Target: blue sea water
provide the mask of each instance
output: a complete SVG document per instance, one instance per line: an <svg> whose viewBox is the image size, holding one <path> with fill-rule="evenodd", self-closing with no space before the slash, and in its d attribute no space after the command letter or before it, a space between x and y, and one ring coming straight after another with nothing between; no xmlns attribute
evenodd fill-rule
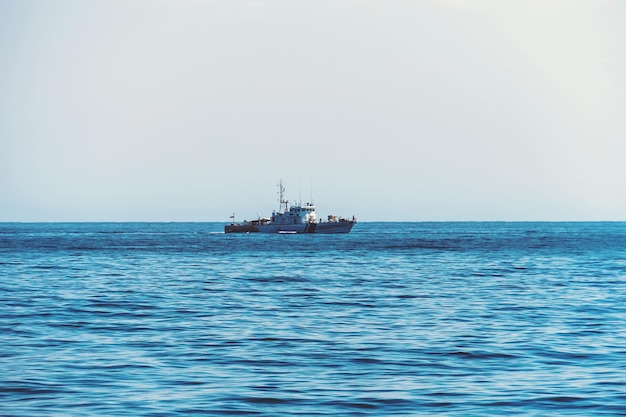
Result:
<svg viewBox="0 0 626 417"><path fill-rule="evenodd" d="M327 416L472 416L555 416L626 415L626 223L358 223L349 235L297 235L223 234L220 223L0 223L0 416L184 416L190 415Z"/></svg>

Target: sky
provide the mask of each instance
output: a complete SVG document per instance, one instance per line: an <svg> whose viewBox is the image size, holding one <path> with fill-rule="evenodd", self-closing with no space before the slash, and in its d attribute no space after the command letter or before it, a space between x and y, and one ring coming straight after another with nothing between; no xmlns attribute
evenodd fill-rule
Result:
<svg viewBox="0 0 626 417"><path fill-rule="evenodd" d="M626 2L602 0L379 0L231 0L0 0L0 221L227 221L233 212L240 219L266 215L278 208L276 184L283 178L289 200L314 200L319 214L355 215L362 221L625 221L626 211Z"/></svg>

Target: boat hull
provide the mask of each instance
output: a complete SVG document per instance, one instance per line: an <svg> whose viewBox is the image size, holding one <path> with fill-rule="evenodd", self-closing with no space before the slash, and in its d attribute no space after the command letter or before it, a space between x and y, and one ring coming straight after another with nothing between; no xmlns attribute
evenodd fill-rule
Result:
<svg viewBox="0 0 626 417"><path fill-rule="evenodd" d="M262 233L285 234L308 234L312 233L323 234L336 234L349 233L356 222L349 220L344 221L317 223L295 224L288 225L274 224L268 224L256 225L244 223L245 224L235 224L225 225L224 233Z"/></svg>

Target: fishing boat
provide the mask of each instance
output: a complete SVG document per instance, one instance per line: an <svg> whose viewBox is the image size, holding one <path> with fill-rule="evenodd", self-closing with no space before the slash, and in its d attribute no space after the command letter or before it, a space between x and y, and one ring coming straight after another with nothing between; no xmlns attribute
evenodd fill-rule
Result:
<svg viewBox="0 0 626 417"><path fill-rule="evenodd" d="M296 203L290 206L288 200L284 199L285 188L281 179L278 185L279 193L279 211L273 211L271 217L258 217L258 219L249 221L245 220L239 223L235 222L235 218L234 214L231 216L232 222L224 227L224 233L271 233L288 234L317 233L332 234L349 233L356 223L356 219L353 215L351 219L329 214L325 220L318 219L315 209L315 205L311 203Z"/></svg>

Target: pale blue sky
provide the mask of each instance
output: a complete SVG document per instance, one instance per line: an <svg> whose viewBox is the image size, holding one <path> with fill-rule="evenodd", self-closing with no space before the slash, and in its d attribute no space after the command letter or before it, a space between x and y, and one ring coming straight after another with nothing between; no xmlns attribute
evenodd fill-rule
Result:
<svg viewBox="0 0 626 417"><path fill-rule="evenodd" d="M266 1L138 0L104 1L70 0L0 0L0 221L226 221L233 211L242 220L276 209L276 182L284 178L289 198L309 198L311 186L319 214L355 215L362 221L497 220L626 220L626 48L626 2L593 0L316 1L270 0Z"/></svg>

